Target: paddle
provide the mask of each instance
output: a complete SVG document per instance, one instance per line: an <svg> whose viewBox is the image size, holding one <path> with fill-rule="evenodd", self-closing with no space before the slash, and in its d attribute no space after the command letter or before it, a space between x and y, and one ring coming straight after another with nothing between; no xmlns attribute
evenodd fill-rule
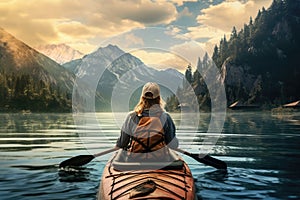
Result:
<svg viewBox="0 0 300 200"><path fill-rule="evenodd" d="M71 166L75 167L84 165L88 163L94 159L94 158L110 153L119 149L118 147L115 147L93 155L79 155L71 158L64 161L59 164L59 168L69 167ZM204 164L214 167L218 169L227 169L227 164L223 161L219 160L208 155L206 155L202 157L199 156L199 154L195 154L185 151L181 149L174 149L177 151L191 157L196 160Z"/></svg>
<svg viewBox="0 0 300 200"><path fill-rule="evenodd" d="M119 149L118 147L114 147L114 148L109 149L105 151L92 155L79 155L71 158L64 161L59 164L59 168L63 168L72 166L75 167L84 165L88 163L94 159L94 158L110 153Z"/></svg>
<svg viewBox="0 0 300 200"><path fill-rule="evenodd" d="M227 169L227 164L223 161L212 157L208 155L200 156L200 154L191 153L181 149L174 149L177 151L191 157L196 160L204 164L214 167L218 169Z"/></svg>

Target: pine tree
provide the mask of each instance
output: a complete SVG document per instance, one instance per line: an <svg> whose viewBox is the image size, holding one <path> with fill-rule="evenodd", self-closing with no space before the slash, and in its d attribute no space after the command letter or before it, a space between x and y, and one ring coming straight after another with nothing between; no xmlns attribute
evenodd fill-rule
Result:
<svg viewBox="0 0 300 200"><path fill-rule="evenodd" d="M217 45L215 45L213 54L212 58L216 65L220 70L221 66L221 65L219 61L219 49Z"/></svg>
<svg viewBox="0 0 300 200"><path fill-rule="evenodd" d="M188 82L190 85L192 82L192 78L193 80L192 73L192 68L190 63L187 67L186 71L185 72L185 78Z"/></svg>
<svg viewBox="0 0 300 200"><path fill-rule="evenodd" d="M227 59L228 54L227 50L228 52L228 44L225 34L222 40L221 38L220 45L220 60L221 66L226 59Z"/></svg>
<svg viewBox="0 0 300 200"><path fill-rule="evenodd" d="M203 57L203 63L202 61L203 68L205 71L209 68L210 64L210 59L207 52L206 52L204 56Z"/></svg>
<svg viewBox="0 0 300 200"><path fill-rule="evenodd" d="M237 31L235 25L232 30L231 37L230 39L232 40L237 38Z"/></svg>

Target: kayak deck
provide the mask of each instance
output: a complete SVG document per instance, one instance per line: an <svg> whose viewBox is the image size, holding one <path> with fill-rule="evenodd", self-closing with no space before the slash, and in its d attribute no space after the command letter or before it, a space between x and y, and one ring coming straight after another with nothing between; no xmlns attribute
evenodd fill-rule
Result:
<svg viewBox="0 0 300 200"><path fill-rule="evenodd" d="M99 190L98 199L105 200L126 200L133 199L146 200L156 199L175 200L180 199L191 200L195 199L195 192L194 181L190 170L186 163L181 159L172 151L173 158L177 158L172 162L167 163L159 162L136 162L132 163L124 162L120 162L122 154L122 149L119 152L115 154L111 160L107 164L104 169Z"/></svg>

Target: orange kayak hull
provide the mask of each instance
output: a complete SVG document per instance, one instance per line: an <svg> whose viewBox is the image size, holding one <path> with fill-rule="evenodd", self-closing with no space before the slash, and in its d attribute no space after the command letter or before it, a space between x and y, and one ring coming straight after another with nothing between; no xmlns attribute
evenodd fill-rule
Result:
<svg viewBox="0 0 300 200"><path fill-rule="evenodd" d="M176 154L177 158L175 165L161 168L155 167L148 169L149 165L146 168L143 164L135 169L131 169L131 167L117 167L113 164L117 154L106 164L103 172L99 189L98 196L98 200L128 200L132 199L137 200L166 199L164 200L175 200L179 199L192 200L196 199L194 181L190 170L187 164Z"/></svg>

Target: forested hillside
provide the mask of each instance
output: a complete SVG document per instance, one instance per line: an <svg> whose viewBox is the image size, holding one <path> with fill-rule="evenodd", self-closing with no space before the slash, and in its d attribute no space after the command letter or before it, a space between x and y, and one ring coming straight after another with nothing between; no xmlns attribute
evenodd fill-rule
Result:
<svg viewBox="0 0 300 200"><path fill-rule="evenodd" d="M30 111L41 111L45 112L50 111L71 111L72 104L71 103L73 84L75 76L67 70L52 60L28 46L0 28L0 111L19 111L23 110Z"/></svg>
<svg viewBox="0 0 300 200"><path fill-rule="evenodd" d="M225 38L221 40L219 47L215 47L213 58L222 73L231 70L227 68L235 68L243 72L241 80L240 86L227 84L227 92L228 98L231 102L235 100L242 100L248 103L271 104L281 104L299 99L299 93L300 83L298 80L300 76L300 62L299 58L300 52L300 1L288 0L275 0L272 5L268 10L262 9L258 14L254 21L250 20L249 24L245 24L243 29L237 33L234 27L229 42ZM253 75L253 79L256 84L252 84L252 88L248 90L241 88L248 85L243 80L247 74Z"/></svg>
<svg viewBox="0 0 300 200"><path fill-rule="evenodd" d="M254 19L250 18L248 23L239 32L234 26L229 40L224 35L219 44L215 46L212 58L216 66L220 71L220 77L215 77L222 80L225 86L228 106L236 101L240 101L245 105L258 105L264 108L269 108L300 99L299 91L300 85L299 79L300 75L300 61L299 57L300 53L300 0L274 0L269 9L262 8ZM198 70L192 72L188 68L186 74L191 74L190 77L186 76L198 96L200 106L205 107L209 107L209 94L207 90L201 74L198 74ZM202 67L208 63L208 58L199 58L198 67ZM213 63L208 64L213 65Z"/></svg>
<svg viewBox="0 0 300 200"><path fill-rule="evenodd" d="M2 111L20 111L18 110L43 111L45 112L50 111L71 111L71 94L65 91L61 91L58 86L53 85L46 82L42 80L34 80L34 78L29 75L7 74L3 72L0 72L0 103Z"/></svg>

